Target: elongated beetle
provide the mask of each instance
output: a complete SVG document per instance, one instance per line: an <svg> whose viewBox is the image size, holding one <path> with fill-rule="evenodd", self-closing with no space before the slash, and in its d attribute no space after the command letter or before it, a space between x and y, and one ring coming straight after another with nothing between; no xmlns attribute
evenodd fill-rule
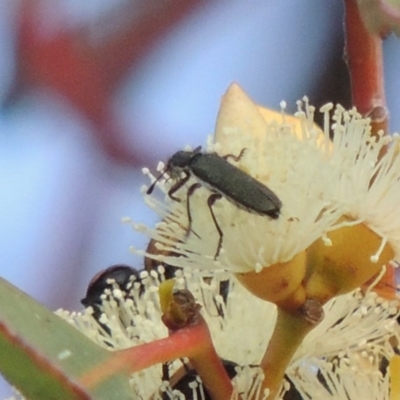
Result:
<svg viewBox="0 0 400 400"><path fill-rule="evenodd" d="M279 198L265 185L237 167L227 161L230 157L235 161L239 161L246 150L244 148L238 156L229 154L222 157L215 153L202 153L200 146L192 151L179 151L170 158L164 170L147 190L147 194L151 194L155 186L164 174L168 174L175 182L168 192L168 196L175 201L181 201L174 194L187 183L192 175L199 181L188 188L186 201L188 220L188 233L190 233L192 225L192 216L190 210L190 196L201 186L207 187L211 192L207 202L214 223L219 234L219 240L217 249L214 259L218 257L222 245L223 233L218 223L212 208L215 201L224 197L238 208L254 214L265 215L275 219L279 217L282 204Z"/></svg>

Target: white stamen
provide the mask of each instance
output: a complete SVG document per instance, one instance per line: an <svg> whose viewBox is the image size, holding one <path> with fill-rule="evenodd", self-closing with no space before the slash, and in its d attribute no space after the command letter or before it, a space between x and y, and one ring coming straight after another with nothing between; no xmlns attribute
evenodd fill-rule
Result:
<svg viewBox="0 0 400 400"><path fill-rule="evenodd" d="M374 288L381 280L384 276L387 270L386 266L384 264L381 269L381 270L377 276L373 281L368 287L366 291L366 293L370 293Z"/></svg>
<svg viewBox="0 0 400 400"><path fill-rule="evenodd" d="M371 262L376 263L379 261L379 258L387 243L387 238L383 237L385 238L382 238L380 246L378 250L374 255L370 257Z"/></svg>

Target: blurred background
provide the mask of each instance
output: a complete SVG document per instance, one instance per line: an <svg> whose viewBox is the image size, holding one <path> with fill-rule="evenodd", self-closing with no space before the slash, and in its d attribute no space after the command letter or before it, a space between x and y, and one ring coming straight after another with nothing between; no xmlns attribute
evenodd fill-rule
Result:
<svg viewBox="0 0 400 400"><path fill-rule="evenodd" d="M280 1L264 0L85 0L0 0L0 275L52 309L60 308L81 309L80 301L90 279L98 271L116 263L125 263L141 269L143 260L129 252L128 246L146 247L146 239L121 222L121 217L130 216L134 221L153 225L157 218L144 206L139 187L148 183L141 170L145 165L154 171L159 160L166 160L171 154L187 145L204 145L208 135L212 134L221 96L232 81L237 81L254 100L271 108L279 108L280 100L287 100L289 112L295 110L295 101L306 94L317 107L329 100L350 106L349 83L343 56L342 2L329 0ZM392 130L400 130L400 50L395 38L389 37L385 45L387 91ZM11 391L0 381L0 399Z"/></svg>

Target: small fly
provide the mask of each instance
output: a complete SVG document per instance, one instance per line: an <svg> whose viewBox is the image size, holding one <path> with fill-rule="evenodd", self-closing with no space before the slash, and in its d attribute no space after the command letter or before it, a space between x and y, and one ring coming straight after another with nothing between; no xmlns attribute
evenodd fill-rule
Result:
<svg viewBox="0 0 400 400"><path fill-rule="evenodd" d="M229 162L228 159L232 159L236 162L241 159L246 149L242 149L238 156L230 154L223 156L213 153L201 153L201 145L192 151L178 151L169 159L164 170L147 190L147 194L151 194L155 186L164 174L168 174L175 182L168 192L168 196L175 201L181 202L174 194L186 184L192 176L199 180L187 189L186 205L188 218L188 234L192 230L192 217L190 209L190 198L196 190L202 186L207 187L211 192L207 202L212 218L219 235L219 240L214 259L218 257L222 246L223 234L214 213L212 206L218 199L225 198L238 208L253 214L264 215L274 219L279 217L282 204L280 200L274 192L259 181Z"/></svg>

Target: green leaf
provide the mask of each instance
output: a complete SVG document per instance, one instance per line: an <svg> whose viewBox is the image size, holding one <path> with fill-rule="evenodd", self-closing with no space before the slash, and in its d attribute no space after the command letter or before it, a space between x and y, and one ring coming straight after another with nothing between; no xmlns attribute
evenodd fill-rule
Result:
<svg viewBox="0 0 400 400"><path fill-rule="evenodd" d="M0 278L0 373L25 396L31 400L53 400L85 399L104 400L115 399L124 400L135 398L129 385L128 376L123 374L113 376L96 387L86 391L77 383L80 376L94 367L108 360L112 353L98 346L71 325L4 280Z"/></svg>

